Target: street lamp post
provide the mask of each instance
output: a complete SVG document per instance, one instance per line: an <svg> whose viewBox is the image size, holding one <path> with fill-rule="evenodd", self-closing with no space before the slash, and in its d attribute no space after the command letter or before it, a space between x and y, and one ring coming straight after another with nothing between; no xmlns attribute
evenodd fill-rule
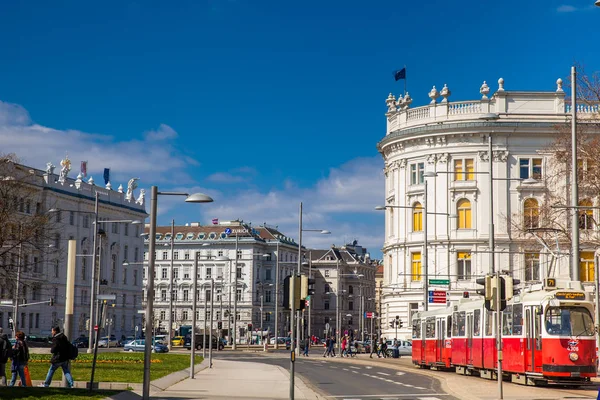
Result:
<svg viewBox="0 0 600 400"><path fill-rule="evenodd" d="M168 332L168 348L170 352L172 349L172 339L173 317L173 296L174 262L174 238L175 234L174 229L174 225L175 221L172 219L171 229L170 252L171 253L170 258L171 259L170 263L169 286L169 310L168 325L169 323Z"/></svg>
<svg viewBox="0 0 600 400"><path fill-rule="evenodd" d="M279 248L280 240L277 238L276 257L275 284L275 342L274 347L277 351L278 347L279 327L279 296L278 298L279 290Z"/></svg>
<svg viewBox="0 0 600 400"><path fill-rule="evenodd" d="M187 196L186 202L202 203L214 201L209 196L202 194L198 194L188 195L187 193L175 192L159 192L157 186L151 186L150 222L149 235L149 261L147 278L146 315L146 334L151 333L153 328L152 318L153 312L154 288L155 250L156 241L157 209L157 201L158 195L168 195ZM152 349L152 341L146 338L144 352L143 394L143 400L149 400L150 394L150 372Z"/></svg>

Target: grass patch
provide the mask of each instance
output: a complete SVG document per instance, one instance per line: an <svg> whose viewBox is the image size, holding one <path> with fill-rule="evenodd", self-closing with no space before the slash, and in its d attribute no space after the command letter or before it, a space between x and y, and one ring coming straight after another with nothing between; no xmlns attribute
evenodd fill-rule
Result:
<svg viewBox="0 0 600 400"><path fill-rule="evenodd" d="M112 382L143 383L143 371L144 353L119 352L115 353L98 353L94 378L94 382ZM151 381L160 378L174 372L188 368L190 364L190 356L183 354L152 354L151 373ZM75 381L89 381L91 374L93 354L80 354L71 366L71 373ZM50 354L32 354L28 366L32 380L44 380L49 368ZM53 381L60 381L62 377L62 370L58 369L54 375ZM199 364L204 359L200 356L195 356L195 363Z"/></svg>
<svg viewBox="0 0 600 400"><path fill-rule="evenodd" d="M15 387L11 388L5 387L0 387L0 398L5 399L32 400L72 400L95 399L102 399L119 393L122 391L110 390L95 390L91 392L85 389L71 389L49 388L27 388Z"/></svg>

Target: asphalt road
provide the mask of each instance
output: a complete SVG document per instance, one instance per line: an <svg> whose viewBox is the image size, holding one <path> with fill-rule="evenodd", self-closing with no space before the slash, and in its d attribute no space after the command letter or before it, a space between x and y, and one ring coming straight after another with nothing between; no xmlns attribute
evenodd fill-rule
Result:
<svg viewBox="0 0 600 400"><path fill-rule="evenodd" d="M368 366L353 363L352 359L346 359L342 362L331 361L319 355L308 357L296 358L295 369L296 374L300 375L303 381L325 396L335 399L346 400L377 400L381 399L390 400L394 399L403 400L455 400L457 399L443 392L439 383L436 379L420 374L399 371L382 367ZM279 354L273 354L267 357L261 355L226 352L214 352L213 357L222 359L265 363L279 366L289 369L289 353Z"/></svg>

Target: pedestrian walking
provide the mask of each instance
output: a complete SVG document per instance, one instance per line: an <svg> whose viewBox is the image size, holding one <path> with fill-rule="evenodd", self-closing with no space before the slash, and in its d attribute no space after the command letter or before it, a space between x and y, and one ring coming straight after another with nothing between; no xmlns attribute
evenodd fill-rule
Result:
<svg viewBox="0 0 600 400"><path fill-rule="evenodd" d="M348 341L347 336L344 336L341 341L341 357L345 357L344 356L348 357L347 349L348 343Z"/></svg>
<svg viewBox="0 0 600 400"><path fill-rule="evenodd" d="M327 336L324 344L325 350L323 354L323 358L324 357L330 356L331 350L330 351L330 346L331 340L329 336Z"/></svg>
<svg viewBox="0 0 600 400"><path fill-rule="evenodd" d="M16 382L17 376L18 375L21 381L21 386L26 388L25 368L29 359L29 352L28 347L25 341L25 334L21 331L16 331L16 341L13 347L12 352L12 357L11 370L12 376L9 385L12 388Z"/></svg>
<svg viewBox="0 0 600 400"><path fill-rule="evenodd" d="M71 388L75 385L69 369L69 360L71 359L72 351L72 346L67 337L61 332L59 327L57 326L52 329L52 341L51 352L52 356L50 362L51 364L44 382L39 386L44 387L49 387L55 372L58 368L62 368L63 374L66 379L68 387Z"/></svg>
<svg viewBox="0 0 600 400"><path fill-rule="evenodd" d="M311 341L311 339L310 338L306 338L304 341L304 348L303 355L307 357L308 357L309 353L309 349Z"/></svg>
<svg viewBox="0 0 600 400"><path fill-rule="evenodd" d="M331 339L330 346L330 354L332 357L336 357L335 348L336 340L334 335Z"/></svg>
<svg viewBox="0 0 600 400"><path fill-rule="evenodd" d="M6 369L6 364L10 358L12 354L12 350L10 342L7 334L3 333L3 329L4 328L0 327L0 380L1 378L0 384L3 386L7 386Z"/></svg>

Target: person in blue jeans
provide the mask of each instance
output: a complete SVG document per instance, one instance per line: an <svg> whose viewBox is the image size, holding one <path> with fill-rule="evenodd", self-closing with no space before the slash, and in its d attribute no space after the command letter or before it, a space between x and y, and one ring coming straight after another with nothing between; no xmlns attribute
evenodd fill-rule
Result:
<svg viewBox="0 0 600 400"><path fill-rule="evenodd" d="M29 358L29 352L28 347L25 341L25 334L21 331L17 331L15 337L16 335L16 341L12 351L12 359L11 368L12 376L9 385L11 387L15 386L16 380L18 375L21 381L22 387L26 387L26 379L24 370Z"/></svg>
<svg viewBox="0 0 600 400"><path fill-rule="evenodd" d="M52 356L50 361L51 365L48 371L45 381L40 386L45 387L49 387L55 372L58 368L62 368L63 374L66 379L68 387L71 388L75 385L69 369L69 362L71 354L71 344L66 336L60 332L60 328L57 326L52 329L52 341L51 352Z"/></svg>

